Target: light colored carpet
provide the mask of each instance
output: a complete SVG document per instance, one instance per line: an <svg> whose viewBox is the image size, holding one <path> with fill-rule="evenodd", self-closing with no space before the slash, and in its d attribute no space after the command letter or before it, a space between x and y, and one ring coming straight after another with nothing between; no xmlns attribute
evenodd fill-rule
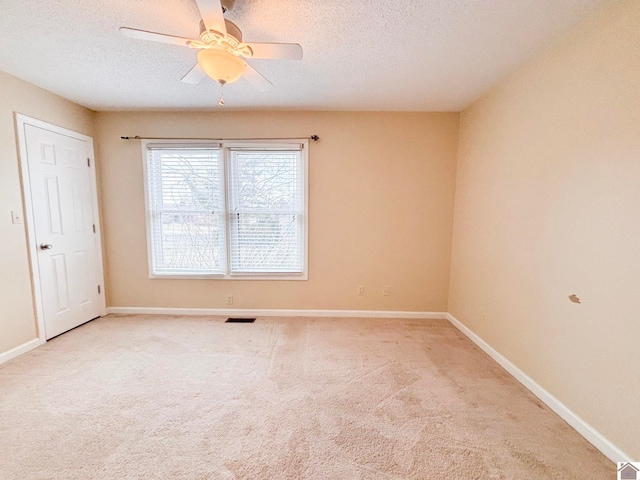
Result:
<svg viewBox="0 0 640 480"><path fill-rule="evenodd" d="M222 318L194 317L108 316L63 335L0 367L0 478L5 479L549 479L615 479L615 466L447 322L369 319L261 318L253 325L224 324Z"/></svg>

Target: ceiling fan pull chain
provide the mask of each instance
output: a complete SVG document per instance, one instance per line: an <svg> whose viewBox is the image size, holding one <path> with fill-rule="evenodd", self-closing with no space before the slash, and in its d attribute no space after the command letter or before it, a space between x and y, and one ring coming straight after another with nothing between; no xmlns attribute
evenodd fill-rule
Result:
<svg viewBox="0 0 640 480"><path fill-rule="evenodd" d="M224 96L223 98L224 92L224 85L222 85L221 89L221 93L219 101L219 105L220 107L224 107Z"/></svg>

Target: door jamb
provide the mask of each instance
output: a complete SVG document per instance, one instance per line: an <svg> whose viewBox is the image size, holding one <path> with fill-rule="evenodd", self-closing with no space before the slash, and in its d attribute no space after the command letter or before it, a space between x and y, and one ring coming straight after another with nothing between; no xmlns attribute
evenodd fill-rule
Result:
<svg viewBox="0 0 640 480"><path fill-rule="evenodd" d="M39 340L41 345L46 342L42 293L35 235L35 225L26 147L26 137L25 126L30 125L87 142L91 179L91 193L94 215L98 271L98 280L102 288L99 297L100 316L106 315L106 300L104 276L104 261L103 257L100 215L97 191L96 167L94 153L93 138L77 132L42 121L16 112L15 121L18 141L20 170L25 224L33 299Z"/></svg>

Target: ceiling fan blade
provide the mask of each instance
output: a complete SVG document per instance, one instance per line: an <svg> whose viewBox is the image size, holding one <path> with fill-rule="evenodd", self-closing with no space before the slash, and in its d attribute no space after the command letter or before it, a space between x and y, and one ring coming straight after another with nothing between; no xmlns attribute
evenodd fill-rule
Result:
<svg viewBox="0 0 640 480"><path fill-rule="evenodd" d="M183 46L188 46L189 42L193 41L192 39L170 35L125 27L121 27L119 30L122 35L133 38L164 43L173 44Z"/></svg>
<svg viewBox="0 0 640 480"><path fill-rule="evenodd" d="M261 59L284 59L299 60L303 58L303 52L302 48L299 44L291 43L244 43L249 46L253 52L252 58Z"/></svg>
<svg viewBox="0 0 640 480"><path fill-rule="evenodd" d="M209 30L213 30L226 35L227 32L223 12L222 5L220 0L196 0L196 2L205 26Z"/></svg>
<svg viewBox="0 0 640 480"><path fill-rule="evenodd" d="M260 91L266 91L270 89L273 85L272 83L256 70L248 64L245 63L246 67L242 78L246 80L250 83Z"/></svg>
<svg viewBox="0 0 640 480"><path fill-rule="evenodd" d="M206 74L198 62L189 72L182 77L181 81L185 83L192 84L199 84L206 75Z"/></svg>

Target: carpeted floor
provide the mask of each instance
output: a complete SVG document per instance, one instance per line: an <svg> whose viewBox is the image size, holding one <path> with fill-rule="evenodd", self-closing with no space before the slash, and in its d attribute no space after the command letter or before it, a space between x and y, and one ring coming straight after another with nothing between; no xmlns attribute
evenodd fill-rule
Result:
<svg viewBox="0 0 640 480"><path fill-rule="evenodd" d="M615 466L446 321L300 318L259 318L255 324L225 324L223 318L199 317L107 316L72 331L0 367L0 479L250 479L602 479L615 478Z"/></svg>

